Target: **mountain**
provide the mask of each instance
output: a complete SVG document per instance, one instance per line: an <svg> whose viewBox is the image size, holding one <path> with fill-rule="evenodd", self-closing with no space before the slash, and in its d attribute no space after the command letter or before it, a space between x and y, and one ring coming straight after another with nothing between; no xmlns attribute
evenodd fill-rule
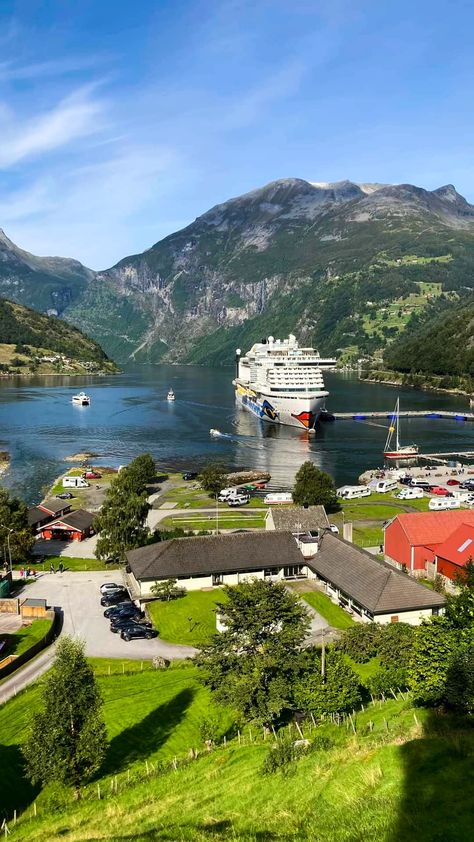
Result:
<svg viewBox="0 0 474 842"><path fill-rule="evenodd" d="M115 364L110 361L100 346L93 340L83 334L80 330L57 318L42 314L17 303L0 298L0 372L24 374L35 372L40 373L83 373L112 372L117 370Z"/></svg>
<svg viewBox="0 0 474 842"><path fill-rule="evenodd" d="M2 229L0 229L0 296L15 300L28 305L40 311L54 311L60 313L77 298L80 293L94 277L94 272L75 260L57 257L39 257L21 249L10 240Z"/></svg>
<svg viewBox="0 0 474 842"><path fill-rule="evenodd" d="M165 238L141 254L126 257L109 270L93 273L76 263L59 262L57 270L47 258L22 257L21 270L37 273L27 281L38 286L34 307L41 295L44 310L57 300L59 313L97 339L111 356L121 362L129 360L156 362L160 360L217 364L231 364L236 346L245 348L265 334L282 335L294 332L298 337L348 361L366 355L379 355L404 330L413 313L422 313L437 297L446 296L454 301L474 284L474 208L450 185L430 191L408 184L394 185L349 182L326 183L284 178L212 208L184 229ZM25 281L9 296L25 302Z"/></svg>

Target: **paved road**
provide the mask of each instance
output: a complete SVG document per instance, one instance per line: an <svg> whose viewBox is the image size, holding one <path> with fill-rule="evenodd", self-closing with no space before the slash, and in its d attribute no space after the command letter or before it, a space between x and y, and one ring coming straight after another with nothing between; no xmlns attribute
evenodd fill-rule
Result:
<svg viewBox="0 0 474 842"><path fill-rule="evenodd" d="M25 596L36 598L46 598L49 605L61 609L63 613L63 624L62 633L85 641L87 655L91 657L122 659L151 660L155 656L161 656L168 659L179 659L194 656L197 650L189 646L168 643L158 638L149 640L141 639L126 642L117 634L110 633L109 622L103 615L104 609L100 604L100 585L105 581L121 581L121 571L113 571L109 574L94 571L92 572L70 572L52 574L48 573L40 574L35 581L27 586ZM0 702L5 701L33 681L48 669L54 657L54 646L52 646L0 685Z"/></svg>

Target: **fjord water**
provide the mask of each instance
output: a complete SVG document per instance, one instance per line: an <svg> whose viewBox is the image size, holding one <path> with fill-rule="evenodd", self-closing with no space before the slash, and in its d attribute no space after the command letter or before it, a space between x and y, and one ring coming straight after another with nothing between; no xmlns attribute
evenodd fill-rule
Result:
<svg viewBox="0 0 474 842"><path fill-rule="evenodd" d="M197 469L210 460L219 458L231 465L269 470L276 485L289 485L301 463L308 458L332 475L338 484L355 481L366 468L380 466L388 426L384 419L369 423L349 421L321 424L315 436L296 429L265 424L235 405L232 383L233 369L162 365L133 367L116 376L94 377L46 377L0 381L0 449L11 452L11 468L1 481L30 502L39 501L46 486L71 465L64 458L78 452L90 451L101 455L92 461L97 465L120 465L144 451L150 451L164 469ZM326 407L331 411L362 412L372 410L392 411L398 393L402 409L449 409L462 412L468 409L467 398L359 382L353 373L327 373L325 379L330 395ZM418 418L401 420L402 443L418 443L421 451L474 450L474 423ZM78 407L71 404L72 395L82 389L91 396L91 407ZM222 438L211 439L208 432L214 426L225 434ZM170 385L176 393L176 403L167 402L166 395Z"/></svg>

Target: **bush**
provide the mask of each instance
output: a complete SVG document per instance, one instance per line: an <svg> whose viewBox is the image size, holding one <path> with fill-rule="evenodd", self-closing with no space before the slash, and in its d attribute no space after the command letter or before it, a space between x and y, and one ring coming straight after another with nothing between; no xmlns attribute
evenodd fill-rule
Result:
<svg viewBox="0 0 474 842"><path fill-rule="evenodd" d="M380 657L382 666L389 668L406 668L410 661L413 647L415 632L415 628L405 623L394 623L380 628L380 633L377 653Z"/></svg>
<svg viewBox="0 0 474 842"><path fill-rule="evenodd" d="M379 647L383 632L381 627L373 622L368 624L358 624L344 631L343 635L336 645L338 649L358 663L365 663L378 654Z"/></svg>
<svg viewBox="0 0 474 842"><path fill-rule="evenodd" d="M393 666L391 667L382 667L369 679L368 684L369 692L375 696L388 695L392 690L395 692L399 689L404 689L408 687L408 672L405 666L398 668Z"/></svg>
<svg viewBox="0 0 474 842"><path fill-rule="evenodd" d="M287 775L291 772L291 767L301 756L307 752L306 746L301 744L301 741L295 741L291 736L285 736L270 748L264 760L262 767L262 773L266 775L275 773L281 771L283 775Z"/></svg>
<svg viewBox="0 0 474 842"><path fill-rule="evenodd" d="M327 751L333 748L335 744L333 740L329 737L325 735L321 734L317 734L311 741L311 749L315 751Z"/></svg>

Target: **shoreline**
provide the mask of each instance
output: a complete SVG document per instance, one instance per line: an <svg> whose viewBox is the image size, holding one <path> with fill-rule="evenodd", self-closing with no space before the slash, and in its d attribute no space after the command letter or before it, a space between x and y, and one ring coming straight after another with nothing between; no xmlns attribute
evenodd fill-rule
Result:
<svg viewBox="0 0 474 842"><path fill-rule="evenodd" d="M403 382L403 380L383 379L379 379L359 376L358 378L361 382L375 384L395 386L428 392L432 391L437 393L463 396L469 398L474 397L471 392L458 388L449 388L438 387L434 385L426 384L416 384Z"/></svg>

